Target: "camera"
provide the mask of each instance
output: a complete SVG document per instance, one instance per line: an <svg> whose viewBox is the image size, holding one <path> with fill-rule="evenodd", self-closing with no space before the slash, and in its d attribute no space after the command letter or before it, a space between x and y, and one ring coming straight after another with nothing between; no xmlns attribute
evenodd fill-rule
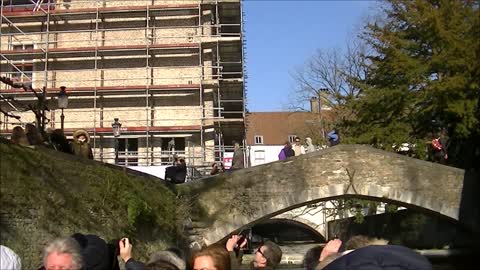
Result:
<svg viewBox="0 0 480 270"><path fill-rule="evenodd" d="M241 249L245 249L248 245L248 232L246 231L242 231L238 234L239 238L236 243L236 249L240 250ZM247 242L246 245L242 248L240 247L241 245L247 238Z"/></svg>
<svg viewBox="0 0 480 270"><path fill-rule="evenodd" d="M244 235L240 235L240 237L238 241L237 242L238 247L239 246L243 243L246 238L246 236Z"/></svg>

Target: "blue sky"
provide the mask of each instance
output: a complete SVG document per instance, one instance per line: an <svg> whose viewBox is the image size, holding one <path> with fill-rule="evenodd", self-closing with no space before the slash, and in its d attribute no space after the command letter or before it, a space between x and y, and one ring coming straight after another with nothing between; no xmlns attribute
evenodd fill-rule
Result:
<svg viewBox="0 0 480 270"><path fill-rule="evenodd" d="M359 29L363 18L371 13L371 9L375 3L371 1L281 1L245 0L243 4L247 45L247 105L248 110L252 112L259 111L279 111L286 110L294 83L290 73L303 64L314 53L317 48L326 49L335 47L344 48L347 39Z"/></svg>

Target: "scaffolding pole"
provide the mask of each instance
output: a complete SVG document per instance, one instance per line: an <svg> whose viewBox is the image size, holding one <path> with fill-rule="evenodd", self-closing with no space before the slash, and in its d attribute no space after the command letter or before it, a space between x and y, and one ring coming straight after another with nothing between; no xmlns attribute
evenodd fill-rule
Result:
<svg viewBox="0 0 480 270"><path fill-rule="evenodd" d="M76 97L80 103L83 97L89 100L93 95L93 148L104 147L101 139L97 142L97 137L108 133L104 127L105 120L103 115L106 104L103 100L98 100L99 95L109 95L115 99L115 94L132 96L145 95L141 102L145 104L144 111L147 116L137 119L124 119L124 123L141 121L145 123L145 130L138 134L139 138L145 138L145 161L148 165L156 163L154 149L154 133L158 134L162 129L151 129L159 124L159 128L169 121L183 119L156 119L155 111L160 108L155 107L155 97L171 95L179 96L184 95L193 95L192 90L199 91L199 111L193 113L200 118L200 146L202 150L200 154L203 164L207 159L207 149L212 150L215 157L222 159L225 148L223 128L233 126L218 120L223 119L225 110L228 106L227 118L232 116L232 112L241 114L245 117L245 107L240 110L233 106L231 102L243 102L245 95L243 88L242 98L238 98L237 92L222 93L222 86L227 90L231 88L230 84L220 86L224 79L243 77L242 71L237 71L237 64L243 65L242 60L237 63L227 53L225 57L226 62L222 62L221 55L223 42L238 42L237 38L230 38L234 36L242 36L242 27L243 19L240 17L240 24L230 23L222 24L221 16L230 16L220 12L220 4L217 0L204 4L201 0L195 5L153 5L153 1L149 2L145 1L140 5L130 10L126 7L109 7L100 5L100 0L96 0L94 8L82 8L77 4L83 1L75 1L73 8L66 12L53 6L49 1L32 1L35 6L33 12L9 12L5 14L4 2L2 0L1 21L2 25L8 23L8 28L13 30L7 34L1 33L8 39L18 39L20 35L24 37L23 44L27 39L30 44L34 44L36 48L27 52L3 51L0 56L7 61L0 64L11 65L25 76L25 74L15 66L15 59L32 59L32 61L44 61L43 70L44 79L37 82L42 81L46 91L50 92L49 85L56 87L59 82L58 75L73 72L92 71L92 69L75 69L69 66L65 69L55 63L50 62L49 59L68 60L77 57L79 61L93 66L94 77L93 82L88 76L78 79L73 76L68 80L63 80L62 84L67 82L72 97ZM199 61L197 65L185 66L185 72L181 71L179 75L168 78L168 68L176 69L180 66L172 66L152 67L154 57L160 54L170 57L190 57ZM137 67L106 67L104 61L109 61L108 56L112 56L111 61L123 61L120 59L145 59L145 76L134 76L142 72L131 72L132 76L125 78L119 78L110 74L116 75L114 70L135 70ZM117 40L108 34L120 31L145 31L145 37L127 40L128 44L113 46L104 46L108 42ZM188 20L198 17L198 25L190 26L178 25L172 26L156 25L156 15L169 17L169 15L182 14L177 20ZM124 18L131 18L135 25L145 22L141 27L125 27L121 23L116 27L106 27L110 23L107 18L119 19L118 15L112 14L125 14ZM206 135L205 131L209 123L213 123L214 132L218 137L212 149L205 143ZM92 49L92 40L76 38L75 33L91 33L95 34L95 45ZM82 24L76 30L61 27L67 27L59 22L77 20ZM204 13L208 15L208 12L216 12L210 19L216 18L206 29L204 23ZM91 47L66 47L67 42L78 43L83 41ZM95 19L95 30L85 29L88 25L83 25L86 17L90 22ZM26 28L25 23L43 24L40 32L36 31L36 27ZM207 111L206 100L210 100L210 94L214 101L213 108ZM178 42L170 40L164 44L156 43L161 39L175 38ZM145 84L142 89L131 83L136 80ZM181 29L186 31L176 31L172 35L162 30ZM18 95L14 88L1 93ZM34 39L37 33L45 37L42 42ZM192 87L183 86L177 82L186 80ZM70 34L74 39L64 40L63 33ZM206 60L211 54L212 64L205 65ZM236 68L233 71L229 69L224 72L223 66ZM142 105L138 105L134 108L137 112L142 110ZM98 109L102 115L99 124L97 117ZM34 70L32 74L41 74L42 70ZM162 82L170 83L169 79L176 85L170 84L162 86ZM198 85L192 84L190 80L199 80ZM74 126L81 121L68 121ZM199 146L189 141L188 144L195 148ZM217 40L205 39L203 37L218 38ZM178 43L185 38L190 42ZM240 26L240 32L235 28L229 26ZM106 3L117 3L114 1L102 1ZM50 39L51 34L55 36L54 41ZM207 82L207 76L209 81L217 79L213 83ZM28 98L28 92L21 95ZM205 93L211 87L213 91ZM72 109L72 113L81 111ZM194 69L199 68L198 75ZM196 120L191 117L186 117L190 120ZM49 78L51 70L53 78ZM214 154L220 149L220 154ZM91 3L90 0L82 3ZM158 93L164 90L169 92ZM123 111L118 108L114 111ZM46 11L43 4L47 5ZM197 32L192 34L192 29ZM242 38L239 45L242 46ZM173 90L181 90L179 93ZM26 18L25 22L20 20ZM76 86L77 82L81 87ZM98 126L103 130L99 131ZM139 67L141 71L142 63Z"/></svg>

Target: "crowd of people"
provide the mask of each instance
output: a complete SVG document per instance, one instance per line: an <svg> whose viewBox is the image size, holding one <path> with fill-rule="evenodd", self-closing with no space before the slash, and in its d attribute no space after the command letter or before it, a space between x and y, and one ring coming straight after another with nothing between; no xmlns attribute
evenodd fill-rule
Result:
<svg viewBox="0 0 480 270"><path fill-rule="evenodd" d="M243 254L249 240L241 235L233 235L225 242L218 242L194 252L188 258L185 252L175 247L153 253L147 262L141 262L133 257L133 244L129 238L124 238L107 242L96 235L88 235L76 233L68 237L56 239L46 245L43 254L43 260L39 265L39 270L120 270L120 259L126 270L270 270L277 269L280 264L283 254L280 246L269 240L262 241L254 250L251 262L244 262ZM425 257L407 247L395 245L388 245L388 241L359 235L351 238L344 244L338 239L331 240L323 246L318 246L308 250L304 257L303 268L307 270L365 270L432 270L432 265ZM22 269L21 259L14 251L7 247L0 245L0 270L13 270Z"/></svg>
<svg viewBox="0 0 480 270"><path fill-rule="evenodd" d="M396 245L389 245L387 240L374 238L359 235L351 238L344 245L340 239L335 239L331 240L324 246L315 247L307 251L305 256L303 265L306 270L375 270L432 270L433 267L426 257L407 247Z"/></svg>
<svg viewBox="0 0 480 270"><path fill-rule="evenodd" d="M293 145L288 141L284 142L284 147L279 151L278 158L280 160L284 160L290 157L297 156L308 153L311 153L317 151L317 147L313 143L310 137L305 138L305 144L302 144L300 137L295 137ZM340 144L340 137L337 129L334 129L327 134L328 139L330 147Z"/></svg>
<svg viewBox="0 0 480 270"><path fill-rule="evenodd" d="M62 129L48 129L42 133L34 124L27 123L24 130L21 126L17 126L12 129L11 140L12 142L23 146L34 147L43 146L62 152L75 155L89 159L93 159L93 153L90 144L90 138L88 132L80 129L74 132L72 141L68 141Z"/></svg>

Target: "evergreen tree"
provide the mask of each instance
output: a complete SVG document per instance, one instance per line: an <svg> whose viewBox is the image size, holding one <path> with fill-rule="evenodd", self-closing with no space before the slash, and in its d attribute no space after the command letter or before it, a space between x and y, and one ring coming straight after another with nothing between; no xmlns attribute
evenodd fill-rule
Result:
<svg viewBox="0 0 480 270"><path fill-rule="evenodd" d="M473 166L467 162L472 161L479 155L480 118L478 114L480 83L479 69L480 57L480 40L479 5L477 1L457 0L388 0L384 6L382 19L368 24L362 37L373 49L374 53L369 56L370 61L368 75L365 79L351 78L362 90L358 98L348 104L356 114L355 120L343 123L345 129L353 142L370 144L392 151L392 146L407 142L416 145L415 151L418 157L425 157L425 148L435 133L442 129L448 129L451 144L449 150L450 162L458 166Z"/></svg>

